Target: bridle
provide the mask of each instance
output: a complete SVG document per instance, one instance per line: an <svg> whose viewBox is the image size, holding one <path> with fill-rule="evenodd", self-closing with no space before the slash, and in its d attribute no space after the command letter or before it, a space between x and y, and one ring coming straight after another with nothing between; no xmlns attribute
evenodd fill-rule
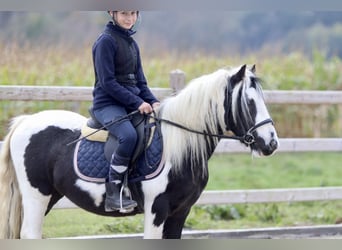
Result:
<svg viewBox="0 0 342 250"><path fill-rule="evenodd" d="M255 143L255 138L253 134L258 128L263 126L269 123L274 124L273 120L270 118L264 120L256 124L247 130L247 131L244 135L240 136L233 135L213 134L206 131L200 131L186 127L178 123L165 119L156 117L156 115L152 116L151 114L147 114L147 116L148 116L156 120L156 121L163 122L170 125L180 128L189 132L205 136L214 137L215 137L219 139L231 139L238 140L243 143L247 146L249 146ZM229 101L228 106L228 111L226 112L230 113L231 111L232 88L230 82L229 83L227 89L227 97Z"/></svg>
<svg viewBox="0 0 342 250"><path fill-rule="evenodd" d="M258 128L269 123L274 124L273 120L270 118L268 118L258 123L253 126L247 131L245 135L241 136L237 136L237 139L244 143L244 144L249 145L253 144L255 142L255 138L253 134L254 131ZM233 139L232 137L231 139Z"/></svg>
<svg viewBox="0 0 342 250"><path fill-rule="evenodd" d="M260 122L249 128L245 134L241 136L229 136L223 135L219 138L232 139L239 140L240 142L246 144L244 145L249 146L255 143L255 138L253 134L258 128L269 123L274 124L273 119L272 121L271 117ZM231 82L230 82L228 78L228 85L226 89L226 93L228 102L228 106L227 115L229 117L232 111L231 112L232 106L232 96L233 90Z"/></svg>

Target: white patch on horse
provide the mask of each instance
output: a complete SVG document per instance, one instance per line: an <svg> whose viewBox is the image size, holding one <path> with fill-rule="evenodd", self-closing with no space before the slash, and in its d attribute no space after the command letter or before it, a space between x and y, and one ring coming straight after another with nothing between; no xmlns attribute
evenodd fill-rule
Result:
<svg viewBox="0 0 342 250"><path fill-rule="evenodd" d="M150 180L142 182L142 189L145 195L144 206L145 215L144 216L144 239L154 239L161 238L163 229L164 223L163 223L158 227L153 224L156 215L152 213L152 206L156 197L161 193L165 192L168 182L168 174L172 166L168 160L165 164L164 169L157 178Z"/></svg>
<svg viewBox="0 0 342 250"><path fill-rule="evenodd" d="M75 186L76 186L83 191L89 194L89 195L94 201L95 206L99 207L100 205L103 201L103 195L105 192L105 185L103 184L92 183L84 181L80 179L78 179L75 184Z"/></svg>
<svg viewBox="0 0 342 250"><path fill-rule="evenodd" d="M16 174L18 179L18 183L22 198L23 210L23 218L21 231L20 236L22 238L41 238L42 232L42 226L44 217L51 195L46 196L39 192L38 188L32 187L29 181L26 170L24 162L24 154L26 146L29 144L30 135L31 135L29 128L24 130L25 126L19 126L14 132L10 143L11 147L11 156L15 169Z"/></svg>
<svg viewBox="0 0 342 250"><path fill-rule="evenodd" d="M256 107L257 109L256 113L255 122L256 124L261 122L265 120L265 118L269 117L270 119L270 115L267 108L265 104L263 106L264 101L261 86L260 87L259 84L257 89L253 88L248 88L245 92L248 97L248 98L253 99L256 103ZM257 128L256 131L257 131L259 136L263 138L265 142L265 144L269 144L272 139L278 141L277 133L276 132L273 123L269 123ZM252 153L253 156L261 157L262 155L259 153L253 150ZM270 136L268 135L273 135L274 136ZM279 141L278 144L279 146Z"/></svg>
<svg viewBox="0 0 342 250"><path fill-rule="evenodd" d="M25 131L22 131L23 135L30 136L39 132L52 125L59 127L63 129L80 129L82 125L86 122L86 118L80 115L73 112L61 110L48 110L46 111L42 111L38 113L32 115L27 118L19 128L25 128ZM36 122L39 121L39 123Z"/></svg>

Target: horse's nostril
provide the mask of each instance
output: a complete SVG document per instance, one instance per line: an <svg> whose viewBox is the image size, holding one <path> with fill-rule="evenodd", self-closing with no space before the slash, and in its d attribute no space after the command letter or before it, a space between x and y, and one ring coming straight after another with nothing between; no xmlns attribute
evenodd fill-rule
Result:
<svg viewBox="0 0 342 250"><path fill-rule="evenodd" d="M270 146L272 149L276 149L278 145L277 141L274 139L273 138L270 142Z"/></svg>

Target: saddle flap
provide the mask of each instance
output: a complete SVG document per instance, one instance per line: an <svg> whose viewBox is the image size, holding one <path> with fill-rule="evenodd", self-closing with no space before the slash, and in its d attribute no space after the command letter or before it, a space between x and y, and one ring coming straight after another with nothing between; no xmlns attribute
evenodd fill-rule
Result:
<svg viewBox="0 0 342 250"><path fill-rule="evenodd" d="M131 121L133 125L136 130L138 137L134 152L132 157L131 162L135 162L139 155L141 154L145 147L145 138L149 138L150 130L146 128L145 124L146 124L148 118L143 115L139 113L136 114L131 117ZM107 142L106 142L104 151L105 153L106 159L110 162L112 154L113 154L118 146L118 142L116 138L112 135L109 135Z"/></svg>

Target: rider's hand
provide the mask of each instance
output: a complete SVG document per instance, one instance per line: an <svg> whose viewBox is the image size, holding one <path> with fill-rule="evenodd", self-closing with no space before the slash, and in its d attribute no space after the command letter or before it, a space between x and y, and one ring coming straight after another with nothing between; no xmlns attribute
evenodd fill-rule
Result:
<svg viewBox="0 0 342 250"><path fill-rule="evenodd" d="M157 110L159 107L160 106L160 102L156 102L152 104L152 106L153 110Z"/></svg>
<svg viewBox="0 0 342 250"><path fill-rule="evenodd" d="M144 102L139 106L138 110L139 110L141 114L145 114L143 113L147 114L151 113L153 111L152 107L149 103L145 102Z"/></svg>

